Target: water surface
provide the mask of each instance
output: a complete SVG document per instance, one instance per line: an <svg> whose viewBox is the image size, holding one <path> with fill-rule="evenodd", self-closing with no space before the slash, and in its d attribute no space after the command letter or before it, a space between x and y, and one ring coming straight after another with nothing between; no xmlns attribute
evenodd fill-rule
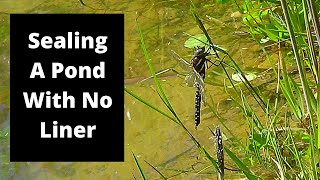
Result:
<svg viewBox="0 0 320 180"><path fill-rule="evenodd" d="M194 20L189 10L190 4L183 1L156 1L138 0L133 2L129 1L107 1L100 0L84 1L90 8L82 5L79 1L19 0L12 1L2 0L0 4L0 112L0 127L3 131L8 127L10 119L9 113L9 13L125 13L125 81L126 87L142 98L165 112L169 113L153 89L155 85L152 80L139 82L145 78L150 77L150 73L142 52L136 21L138 22L142 30L147 48L153 65L156 71L172 68L182 71L176 64L170 53L171 49L177 52L183 57L189 60L193 52L182 45L189 37L183 33L195 35L201 33ZM0 141L0 162L2 179L109 179L133 179L133 176L139 177L139 172L134 162L131 152L136 154L147 176L151 179L161 178L143 160L150 162L167 176L175 176L171 179L211 179L216 175L208 160L201 156L191 140L179 126L131 97L125 93L125 162L119 163L9 163L9 145L6 139ZM249 35L237 33L246 30L241 23L241 17L233 16L237 9L234 4L218 4L214 2L197 1L195 3L214 42L228 51L244 69L255 67L259 64L259 48ZM175 110L186 126L213 157L215 153L213 142L208 127L214 128L219 122L210 111L208 106L202 108L202 122L196 131L194 127L194 89L186 86L182 76L177 76L174 72L170 72L160 79L164 89ZM225 120L224 122L239 138L244 137L246 123L238 109L233 107L229 97L222 86L223 80L215 76L212 71L222 72L219 67L212 67L208 71L206 90L208 101ZM237 172L226 172L226 178L240 178ZM111 22L101 22L101 25L105 25ZM226 163L232 165L227 157ZM111 119L116 120L116 116ZM110 145L106 141L106 146Z"/></svg>

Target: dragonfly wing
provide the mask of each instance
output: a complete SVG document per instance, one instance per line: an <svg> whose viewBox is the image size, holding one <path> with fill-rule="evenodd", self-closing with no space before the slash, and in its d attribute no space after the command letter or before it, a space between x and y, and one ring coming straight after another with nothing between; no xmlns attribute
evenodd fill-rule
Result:
<svg viewBox="0 0 320 180"><path fill-rule="evenodd" d="M204 87L204 81L201 75L194 69L193 68L194 75L195 73L195 77L194 81L200 85L200 86Z"/></svg>
<svg viewBox="0 0 320 180"><path fill-rule="evenodd" d="M190 72L192 73L187 74L185 78L185 83L186 81L187 86L192 87L193 87L195 83L196 75L194 72Z"/></svg>
<svg viewBox="0 0 320 180"><path fill-rule="evenodd" d="M200 89L202 100L202 102L205 106L207 102L206 100L207 98L205 92L204 87L200 87Z"/></svg>
<svg viewBox="0 0 320 180"><path fill-rule="evenodd" d="M192 65L184 59L179 56L175 51L171 50L173 56L176 60L181 68L187 71L191 71L192 69Z"/></svg>
<svg viewBox="0 0 320 180"><path fill-rule="evenodd" d="M202 101L205 105L206 103L206 97L204 89L204 82L202 76L195 70L191 64L179 56L175 51L171 50L172 54L177 61L180 67L185 70L190 72L190 73L186 75L185 80L186 84L191 87L195 86L195 83L197 83L199 84Z"/></svg>

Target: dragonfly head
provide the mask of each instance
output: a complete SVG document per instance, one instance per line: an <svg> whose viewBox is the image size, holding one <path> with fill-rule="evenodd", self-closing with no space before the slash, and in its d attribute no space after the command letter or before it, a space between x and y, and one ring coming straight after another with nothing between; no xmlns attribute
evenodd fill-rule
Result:
<svg viewBox="0 0 320 180"><path fill-rule="evenodd" d="M194 56L198 56L204 54L205 52L205 47L203 46L204 47L195 46L194 49Z"/></svg>

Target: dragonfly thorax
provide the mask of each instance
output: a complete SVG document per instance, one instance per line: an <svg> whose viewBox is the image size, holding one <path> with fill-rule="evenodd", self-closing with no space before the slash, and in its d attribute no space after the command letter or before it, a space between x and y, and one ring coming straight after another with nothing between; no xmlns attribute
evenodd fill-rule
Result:
<svg viewBox="0 0 320 180"><path fill-rule="evenodd" d="M201 56L205 54L205 47L203 46L204 47L195 46L194 49L194 56Z"/></svg>
<svg viewBox="0 0 320 180"><path fill-rule="evenodd" d="M200 74L203 79L205 78L205 61L206 59L202 57L196 56L192 59L192 64L195 70Z"/></svg>
<svg viewBox="0 0 320 180"><path fill-rule="evenodd" d="M203 47L195 46L194 49L194 56L191 61L193 68L200 74L203 79L205 78L205 68L206 56L207 54L205 52L205 47Z"/></svg>

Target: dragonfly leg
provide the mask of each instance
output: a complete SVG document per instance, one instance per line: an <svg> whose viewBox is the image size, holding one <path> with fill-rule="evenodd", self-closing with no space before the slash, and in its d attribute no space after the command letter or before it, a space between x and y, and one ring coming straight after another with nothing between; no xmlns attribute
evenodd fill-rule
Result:
<svg viewBox="0 0 320 180"><path fill-rule="evenodd" d="M223 60L219 59L215 58L217 59L213 62L211 60L207 59L206 58L206 62L210 62L211 64L210 66L206 66L209 68L213 66L212 65L214 65L218 67L219 65L220 67L220 65L223 61L226 56L225 56L221 59Z"/></svg>
<svg viewBox="0 0 320 180"><path fill-rule="evenodd" d="M163 70L162 70L156 73L155 75L158 77L161 75L165 74L171 71L179 75L184 75L180 73L179 72L172 68L168 68ZM153 78L153 76L150 76L140 81L141 82L148 80Z"/></svg>

